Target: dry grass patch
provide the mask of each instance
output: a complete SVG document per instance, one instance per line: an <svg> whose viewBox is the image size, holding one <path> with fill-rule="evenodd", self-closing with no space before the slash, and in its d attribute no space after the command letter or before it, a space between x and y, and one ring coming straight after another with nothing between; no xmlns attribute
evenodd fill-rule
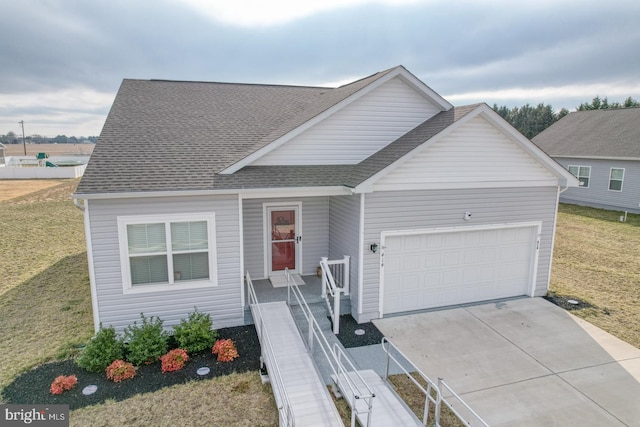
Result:
<svg viewBox="0 0 640 427"><path fill-rule="evenodd" d="M8 200L51 187L63 183L63 180L43 180L34 179L30 180L0 180L0 202Z"/></svg>
<svg viewBox="0 0 640 427"><path fill-rule="evenodd" d="M425 402L425 396L411 380L403 374L389 376L389 380L393 385L396 391L417 417L421 420L423 419ZM447 406L443 405L441 407L439 424L443 427L463 427L466 425L458 419ZM430 403L428 421L427 426L434 426L435 417L433 404ZM426 381L418 374L414 372L413 377L426 391L427 387ZM432 393L432 397L435 397L435 393Z"/></svg>
<svg viewBox="0 0 640 427"><path fill-rule="evenodd" d="M85 342L93 333L90 291L84 236L83 215L74 205L69 196L74 190L75 182L67 182L32 194L0 203L0 222L2 229L2 238L0 242L0 269L3 273L0 285L0 346L3 350L0 354L0 388L4 387L19 373L37 364L73 353L76 346Z"/></svg>
<svg viewBox="0 0 640 427"><path fill-rule="evenodd" d="M247 426L278 427L278 414L274 398L269 384L262 384L258 371L239 374L233 374L208 380L198 381L166 388L154 393L135 396L121 402L110 401L104 404L88 407L73 411L70 415L70 426L127 426L131 427L216 426L243 427Z"/></svg>
<svg viewBox="0 0 640 427"><path fill-rule="evenodd" d="M556 235L550 290L557 295L573 297L586 301L595 307L571 311L576 315L633 345L640 348L640 215L628 215L627 222L622 224L619 220L620 213L572 205L560 205Z"/></svg>

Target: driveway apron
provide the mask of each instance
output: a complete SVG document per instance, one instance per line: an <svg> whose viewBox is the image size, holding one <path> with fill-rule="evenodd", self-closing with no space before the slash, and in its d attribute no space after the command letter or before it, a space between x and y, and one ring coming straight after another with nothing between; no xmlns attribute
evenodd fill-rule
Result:
<svg viewBox="0 0 640 427"><path fill-rule="evenodd" d="M618 339L541 298L524 298L434 311L417 314L374 320L374 324L430 378L442 377L490 426L640 426L640 350Z"/></svg>

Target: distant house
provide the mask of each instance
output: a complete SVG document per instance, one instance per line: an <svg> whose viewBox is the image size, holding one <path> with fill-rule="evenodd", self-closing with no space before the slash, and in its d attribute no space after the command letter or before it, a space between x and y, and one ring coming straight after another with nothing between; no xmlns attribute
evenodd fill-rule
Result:
<svg viewBox="0 0 640 427"><path fill-rule="evenodd" d="M86 233L95 324L114 325L119 331L138 318L140 312L161 317L169 327L197 306L199 311L210 313L217 328L243 324L246 299L243 277L248 270L253 279L278 279L286 268L302 275L314 274L322 256L337 260L350 255L350 313L359 322L420 309L524 295L543 296L548 289L558 193L566 187L578 184L576 179L485 104L454 107L400 65L337 88L169 81L123 80L87 168L74 197L84 200Z"/></svg>
<svg viewBox="0 0 640 427"><path fill-rule="evenodd" d="M571 188L561 194L560 202L570 203L608 209L640 213L640 108L579 111L569 114L533 138L533 142L545 151L580 180L579 188Z"/></svg>

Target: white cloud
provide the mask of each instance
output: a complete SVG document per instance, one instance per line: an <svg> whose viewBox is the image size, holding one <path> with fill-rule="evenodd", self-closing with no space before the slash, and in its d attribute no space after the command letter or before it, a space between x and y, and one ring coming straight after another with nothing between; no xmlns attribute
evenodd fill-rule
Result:
<svg viewBox="0 0 640 427"><path fill-rule="evenodd" d="M259 0L218 0L214 1L208 0L177 0L216 20L229 24L248 27L253 26L265 26L281 24L318 13L337 9L357 6L369 3L392 5L402 5L418 3L424 3L428 0L273 0L269 1Z"/></svg>
<svg viewBox="0 0 640 427"><path fill-rule="evenodd" d="M92 136L99 135L108 111L116 94L100 92L85 88L78 88L34 93L0 94L0 106L11 106L11 108L4 109L0 108L2 119L0 123L0 134L5 134L10 131L20 134L21 130L18 121L24 121L26 135L37 134L50 137L62 134L69 136Z"/></svg>

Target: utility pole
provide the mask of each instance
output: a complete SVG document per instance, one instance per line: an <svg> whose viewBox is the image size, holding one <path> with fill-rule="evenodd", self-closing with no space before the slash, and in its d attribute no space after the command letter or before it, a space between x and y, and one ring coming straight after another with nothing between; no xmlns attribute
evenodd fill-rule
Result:
<svg viewBox="0 0 640 427"><path fill-rule="evenodd" d="M23 120L17 123L21 124L22 130L22 138L24 153L25 157L27 154L25 141L24 130L24 122Z"/></svg>

